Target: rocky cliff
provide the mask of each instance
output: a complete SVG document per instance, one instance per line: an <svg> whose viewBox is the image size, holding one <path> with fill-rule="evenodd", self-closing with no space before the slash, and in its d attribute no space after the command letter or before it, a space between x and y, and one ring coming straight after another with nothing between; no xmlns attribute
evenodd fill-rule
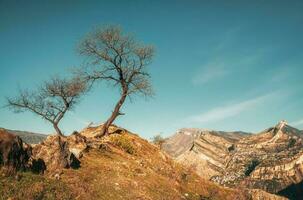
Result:
<svg viewBox="0 0 303 200"><path fill-rule="evenodd" d="M172 137L166 140L162 147L166 152L172 156L179 162L191 167L196 170L198 174L208 179L215 175L222 173L225 169L225 163L227 162L227 158L230 152L234 150L236 142L240 140L241 138L248 137L251 133L237 132L232 132L214 131L198 129L181 129Z"/></svg>
<svg viewBox="0 0 303 200"><path fill-rule="evenodd" d="M280 193L290 198L290 193L297 200L300 194L294 195L294 191L288 192L288 188L301 183L303 179L303 145L302 141L303 137L302 131L289 126L284 120L277 124L277 125L257 134L248 134L241 132L222 132L202 130L182 129L176 135L168 139L162 147L179 162L184 164L196 170L198 174L219 184L230 187L236 187L241 186L247 188L261 189L273 193ZM182 140L186 141L183 146Z"/></svg>

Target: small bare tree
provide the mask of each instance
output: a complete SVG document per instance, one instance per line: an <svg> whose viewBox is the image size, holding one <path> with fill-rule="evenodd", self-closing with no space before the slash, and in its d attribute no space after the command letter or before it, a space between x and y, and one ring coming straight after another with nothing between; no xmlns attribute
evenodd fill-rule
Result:
<svg viewBox="0 0 303 200"><path fill-rule="evenodd" d="M108 133L109 126L113 123L117 116L123 115L120 110L127 97L136 94L142 95L146 97L152 96L153 94L152 88L150 82L150 76L145 67L150 64L155 51L152 46L146 46L138 43L129 35L123 34L120 28L115 26L110 26L104 28L98 29L89 34L80 44L79 51L81 55L87 56L89 63L82 70L82 75L88 80L92 82L99 80L108 82L115 86L119 87L120 91L120 97L111 115L104 124L100 134L95 135L98 137Z"/></svg>
<svg viewBox="0 0 303 200"><path fill-rule="evenodd" d="M63 136L63 134L58 125L66 113L68 111L74 108L79 99L87 90L86 82L81 80L80 78L62 79L58 77L54 77L49 81L44 82L38 89L37 91L30 92L26 90L20 90L18 96L11 98L7 98L7 106L15 112L17 113L27 111L29 111L38 115L52 124L57 134Z"/></svg>
<svg viewBox="0 0 303 200"><path fill-rule="evenodd" d="M162 133L158 134L154 136L153 135L152 142L153 143L158 146L159 146L160 149L162 149L162 145L165 143L166 139L164 137L163 138L161 134Z"/></svg>

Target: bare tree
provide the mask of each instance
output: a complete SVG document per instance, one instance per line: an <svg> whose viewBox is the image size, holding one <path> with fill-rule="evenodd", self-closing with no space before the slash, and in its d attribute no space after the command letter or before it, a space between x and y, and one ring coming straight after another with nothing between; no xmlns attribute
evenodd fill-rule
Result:
<svg viewBox="0 0 303 200"><path fill-rule="evenodd" d="M153 47L140 44L134 40L132 36L125 34L123 34L120 28L115 26L109 26L99 29L97 29L88 35L82 42L79 47L79 51L81 55L87 56L88 60L88 64L82 71L82 75L84 75L87 80L94 82L98 80L110 82L114 86L120 87L120 97L111 115L104 124L100 134L97 134L97 137L108 133L108 129L118 115L123 115L120 110L127 97L136 94L142 95L146 97L154 95L152 89L150 82L150 76L145 67L150 64L154 53Z"/></svg>
<svg viewBox="0 0 303 200"><path fill-rule="evenodd" d="M38 115L52 124L57 134L63 136L62 132L58 126L59 123L63 118L67 111L72 110L79 99L87 90L86 82L81 80L79 77L70 79L62 79L58 77L55 77L48 81L45 82L35 91L30 92L26 90L20 90L18 96L11 98L7 98L7 106L15 112L17 113L27 111L29 111Z"/></svg>
<svg viewBox="0 0 303 200"><path fill-rule="evenodd" d="M152 142L153 143L158 146L159 146L160 149L162 149L162 145L165 143L166 139L164 137L163 138L161 134L162 133L158 134L154 136L153 135Z"/></svg>

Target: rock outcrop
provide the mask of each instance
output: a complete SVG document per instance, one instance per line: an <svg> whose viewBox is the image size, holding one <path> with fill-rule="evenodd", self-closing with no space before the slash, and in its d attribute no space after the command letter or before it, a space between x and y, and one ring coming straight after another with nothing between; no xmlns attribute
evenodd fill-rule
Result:
<svg viewBox="0 0 303 200"><path fill-rule="evenodd" d="M52 175L60 174L63 168L76 168L80 167L80 160L84 152L90 149L101 149L105 144L104 142L105 138L95 138L96 133L101 130L102 126L97 127L89 127L85 129L80 132L75 132L70 135L71 136L63 137L56 135L52 135L48 136L45 140L40 143L33 146L32 164L32 168L34 172L42 173L46 172ZM125 130L112 125L109 130L113 133L123 133Z"/></svg>
<svg viewBox="0 0 303 200"><path fill-rule="evenodd" d="M5 168L8 173L12 173L18 170L23 170L27 167L27 163L31 154L31 147L23 142L20 137L15 135L11 134L4 129L0 129L0 168L1 166Z"/></svg>
<svg viewBox="0 0 303 200"><path fill-rule="evenodd" d="M249 191L252 200L286 200L289 198L282 197L277 195L271 194L268 193L262 190L258 189L253 189Z"/></svg>
<svg viewBox="0 0 303 200"><path fill-rule="evenodd" d="M78 132L74 132L74 133L66 138L65 138L68 144L69 151L76 156L77 159L79 159L83 156L83 152L87 150L88 150L89 147L87 138L79 133Z"/></svg>
<svg viewBox="0 0 303 200"><path fill-rule="evenodd" d="M51 135L53 136L48 136L46 140L41 143L34 146L32 152L33 153L32 157L33 163L32 163L34 171L44 173L44 171L52 174L56 174L60 173L62 169L67 168L77 168L80 166L80 162L77 158L75 154L71 152L69 148L69 144L67 138L56 135Z"/></svg>
<svg viewBox="0 0 303 200"><path fill-rule="evenodd" d="M32 145L33 149L32 151L31 162L30 164L33 172L39 173L43 173L45 172L52 175L60 174L64 168L80 168L80 160L84 152L90 149L100 149L104 147L104 138L95 138L96 133L101 130L102 126L96 127L89 127L80 132L81 133L75 132L70 135L71 136L63 137L56 135L51 135L41 142L42 143ZM111 126L109 130L113 133L121 133L125 132L125 130L115 126Z"/></svg>
<svg viewBox="0 0 303 200"><path fill-rule="evenodd" d="M234 144L239 140L250 135L249 133L239 132L230 132L214 131L198 129L181 129L172 137L166 140L162 147L167 153L174 157L177 161L186 165L192 168L200 175L208 179L215 175L223 173L226 160L230 152L234 150L235 146Z"/></svg>
<svg viewBox="0 0 303 200"><path fill-rule="evenodd" d="M93 140L95 140L95 137L101 130L103 125L98 125L100 126L94 126L96 127L91 126L87 127L80 132L81 135L89 139L90 139L94 138ZM109 134L122 134L127 132L127 130L122 128L115 125L111 125L108 130Z"/></svg>
<svg viewBox="0 0 303 200"><path fill-rule="evenodd" d="M176 160L193 168L202 176L222 185L230 187L238 187L240 184L242 187L260 189L273 193L278 193L292 185L296 185L301 183L303 179L303 136L302 132L288 125L285 121L281 121L279 124L260 133L256 134L245 134L241 132L229 133L202 130L198 135L197 130L191 133L193 139L190 144L185 143L184 147L177 148L180 144L173 145L174 137L181 137L179 131L172 139L168 139L166 143L162 146L170 155L174 156ZM182 149L181 153L171 154L172 149ZM190 135L187 131L186 135Z"/></svg>

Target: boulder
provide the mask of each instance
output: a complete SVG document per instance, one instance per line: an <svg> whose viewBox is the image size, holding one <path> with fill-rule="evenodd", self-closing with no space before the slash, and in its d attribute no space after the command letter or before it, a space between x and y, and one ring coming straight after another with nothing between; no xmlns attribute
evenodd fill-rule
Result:
<svg viewBox="0 0 303 200"><path fill-rule="evenodd" d="M66 138L57 135L47 136L46 140L39 144L34 146L33 149L32 164L32 168L37 172L43 173L45 171L52 174L60 173L63 168L76 168L80 167L80 162L74 154L69 150L69 146Z"/></svg>
<svg viewBox="0 0 303 200"><path fill-rule="evenodd" d="M80 134L86 137L87 138L92 138L96 137L97 134L101 132L103 125L99 125L101 126L91 126L87 127L80 132ZM127 132L127 130L123 128L117 126L113 124L109 127L108 131L110 135L111 134L122 134Z"/></svg>
<svg viewBox="0 0 303 200"><path fill-rule="evenodd" d="M66 139L68 143L68 147L70 152L74 154L77 158L78 159L79 159L83 156L83 152L88 149L87 141L86 137L77 132L73 132L73 134L67 137L66 138Z"/></svg>
<svg viewBox="0 0 303 200"><path fill-rule="evenodd" d="M10 173L15 172L18 170L24 170L27 166L28 161L30 156L31 156L31 147L23 142L21 138L20 137L15 135L8 132L4 129L0 129L0 165L1 165Z"/></svg>

